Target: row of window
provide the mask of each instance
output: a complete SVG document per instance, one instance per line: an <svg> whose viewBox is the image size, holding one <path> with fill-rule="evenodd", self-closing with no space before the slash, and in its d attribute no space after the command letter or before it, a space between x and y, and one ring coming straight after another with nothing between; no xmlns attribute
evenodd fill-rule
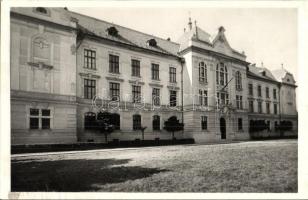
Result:
<svg viewBox="0 0 308 200"><path fill-rule="evenodd" d="M248 84L248 94L252 96L253 96L253 84ZM258 97L262 97L262 89L261 85L258 85L257 90ZM266 98L270 98L270 96L269 87L266 87L265 90ZM277 99L277 91L274 87L273 90L273 99Z"/></svg>
<svg viewBox="0 0 308 200"><path fill-rule="evenodd" d="M201 116L201 129L203 130L207 130L208 128L208 117L206 116ZM242 118L238 118L238 130L243 130Z"/></svg>
<svg viewBox="0 0 308 200"><path fill-rule="evenodd" d="M253 100L249 100L249 112L255 112L254 109L254 102ZM257 104L258 102L258 111L256 112L260 113L263 113L262 106L262 101L258 101ZM270 102L266 102L266 112L264 113L268 114L271 114L270 106ZM276 114L278 114L278 105L277 103L273 103L273 107L274 109L273 113Z"/></svg>
<svg viewBox="0 0 308 200"><path fill-rule="evenodd" d="M94 50L84 49L84 67L90 69L96 69L96 53ZM119 56L115 55L109 54L109 72L118 74L119 73ZM136 77L140 77L140 61L132 58L131 63L131 75ZM151 76L153 80L160 80L159 77L159 65L152 62L151 67ZM169 82L175 83L176 81L176 68L174 67L169 67Z"/></svg>
<svg viewBox="0 0 308 200"><path fill-rule="evenodd" d="M96 125L95 123L96 119L99 119L102 113L98 113L98 116L96 116L96 114L92 112L86 112L84 118L84 129L89 130L93 129ZM134 114L132 118L132 124L133 130L139 130L141 127L142 126L141 121L141 115L137 114ZM116 113L112 114L111 115L111 119L110 123L115 126L115 130L120 130L120 115ZM153 130L160 130L160 116L158 115L154 115L152 119L152 124Z"/></svg>
<svg viewBox="0 0 308 200"><path fill-rule="evenodd" d="M92 99L95 97L96 93L96 80L84 79L84 98L88 99ZM109 95L111 100L116 101L120 101L120 83L113 82L109 82ZM137 85L132 85L132 102L135 103L140 103L142 99L141 90L141 86ZM152 97L153 105L159 106L160 104L160 89L158 88L153 88L152 91ZM177 106L177 91L173 90L170 90L169 102L171 107L173 107Z"/></svg>

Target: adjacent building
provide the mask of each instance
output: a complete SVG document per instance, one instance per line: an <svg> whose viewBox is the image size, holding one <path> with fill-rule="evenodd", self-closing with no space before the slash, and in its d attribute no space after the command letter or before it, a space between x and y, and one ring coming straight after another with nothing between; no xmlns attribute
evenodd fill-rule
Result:
<svg viewBox="0 0 308 200"><path fill-rule="evenodd" d="M296 87L293 75L283 69L272 72L262 67L257 67L246 61L245 53L234 50L229 44L224 34L225 30L222 26L212 41L209 34L189 20L188 27L177 43L104 21L69 11L62 8L37 8L12 8L11 13L11 110L12 144L99 142L105 142L105 138L100 132L93 129L93 122L105 112L111 113L115 130L108 139L133 140L141 137L140 127L145 127L145 139L171 139L171 134L164 130L164 122L174 116L185 124L184 131L176 132L175 138L194 138L196 142L204 142L226 140L248 140L253 135L249 132L250 120L266 120L269 130L258 132L263 136L274 136L281 133L274 128L284 120L290 120L293 125L288 134L297 134Z"/></svg>

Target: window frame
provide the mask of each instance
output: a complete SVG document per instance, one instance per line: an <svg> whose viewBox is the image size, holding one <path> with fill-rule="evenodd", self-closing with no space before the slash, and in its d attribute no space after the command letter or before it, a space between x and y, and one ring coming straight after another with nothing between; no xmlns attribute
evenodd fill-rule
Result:
<svg viewBox="0 0 308 200"><path fill-rule="evenodd" d="M109 73L118 74L120 74L120 70L119 67L120 69L119 62L119 57L118 55L110 54L109 55Z"/></svg>
<svg viewBox="0 0 308 200"><path fill-rule="evenodd" d="M96 70L96 51L94 50L85 48L84 51L84 68L94 70Z"/></svg>
<svg viewBox="0 0 308 200"><path fill-rule="evenodd" d="M133 117L133 130L140 130L141 126L141 115L139 114L134 114Z"/></svg>
<svg viewBox="0 0 308 200"><path fill-rule="evenodd" d="M85 78L83 82L84 82L83 86L84 92L84 99L93 99L96 95L96 81L95 79L91 79Z"/></svg>
<svg viewBox="0 0 308 200"><path fill-rule="evenodd" d="M175 90L170 90L169 93L169 103L170 107L176 107L177 105L177 91Z"/></svg>
<svg viewBox="0 0 308 200"><path fill-rule="evenodd" d="M29 122L29 129L32 130L50 130L52 129L51 125L52 123L52 119L51 114L52 116L52 110L49 108L34 108L30 107L29 110L29 118L28 116ZM32 126L32 120L36 120L37 126L35 127ZM48 126L44 126L44 121L48 122ZM37 112L35 115L31 110L36 110ZM43 111L48 111L48 114L43 114Z"/></svg>
<svg viewBox="0 0 308 200"><path fill-rule="evenodd" d="M208 130L208 116L201 116L201 130Z"/></svg>
<svg viewBox="0 0 308 200"><path fill-rule="evenodd" d="M152 127L153 131L160 131L161 130L160 125L160 116L158 115L154 115L152 118Z"/></svg>
<svg viewBox="0 0 308 200"><path fill-rule="evenodd" d="M109 96L112 101L120 101L120 83L114 82L109 82Z"/></svg>
<svg viewBox="0 0 308 200"><path fill-rule="evenodd" d="M159 78L159 64L153 63L151 63L151 74L152 80L159 80L157 81L161 80Z"/></svg>
<svg viewBox="0 0 308 200"><path fill-rule="evenodd" d="M176 83L177 82L176 79L176 68L174 67L169 67L169 82L172 83Z"/></svg>
<svg viewBox="0 0 308 200"><path fill-rule="evenodd" d="M132 85L132 103L141 103L141 86L137 85Z"/></svg>
<svg viewBox="0 0 308 200"><path fill-rule="evenodd" d="M140 74L140 60L135 59L131 59L131 70L132 68L131 74L132 72L131 76L137 77L141 77Z"/></svg>
<svg viewBox="0 0 308 200"><path fill-rule="evenodd" d="M242 76L240 72L241 71L236 71L235 80L236 78L235 84L236 82L236 90L242 90Z"/></svg>
<svg viewBox="0 0 308 200"><path fill-rule="evenodd" d="M199 65L199 81L203 83L207 83L207 67L205 63L204 62L200 62Z"/></svg>
<svg viewBox="0 0 308 200"><path fill-rule="evenodd" d="M159 106L161 105L160 102L161 104L160 99L160 88L152 88L152 104L155 106Z"/></svg>

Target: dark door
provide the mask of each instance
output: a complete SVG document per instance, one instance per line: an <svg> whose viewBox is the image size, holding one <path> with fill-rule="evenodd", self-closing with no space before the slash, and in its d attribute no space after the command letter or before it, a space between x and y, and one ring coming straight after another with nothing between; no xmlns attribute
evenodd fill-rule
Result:
<svg viewBox="0 0 308 200"><path fill-rule="evenodd" d="M220 118L220 125L221 139L226 139L226 122L224 118Z"/></svg>

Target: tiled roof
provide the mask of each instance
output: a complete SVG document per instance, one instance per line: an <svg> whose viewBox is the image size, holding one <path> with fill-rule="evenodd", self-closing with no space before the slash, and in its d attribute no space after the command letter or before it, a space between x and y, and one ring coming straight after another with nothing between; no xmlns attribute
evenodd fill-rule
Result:
<svg viewBox="0 0 308 200"><path fill-rule="evenodd" d="M108 22L91 17L87 16L77 13L69 11L72 17L77 19L79 27L83 30L88 34L100 37L106 39L142 48L150 50L161 53L177 56L179 48L179 44L171 41L165 40L155 36L147 34L128 28ZM118 31L118 36L114 36L108 35L107 29L111 27L115 27ZM155 39L157 43L155 47L148 45L148 41L151 39Z"/></svg>
<svg viewBox="0 0 308 200"><path fill-rule="evenodd" d="M253 65L249 65L249 70L247 74L250 75L265 79L272 81L278 82L277 81L277 80L273 75L271 71L266 68L262 67L257 67Z"/></svg>

